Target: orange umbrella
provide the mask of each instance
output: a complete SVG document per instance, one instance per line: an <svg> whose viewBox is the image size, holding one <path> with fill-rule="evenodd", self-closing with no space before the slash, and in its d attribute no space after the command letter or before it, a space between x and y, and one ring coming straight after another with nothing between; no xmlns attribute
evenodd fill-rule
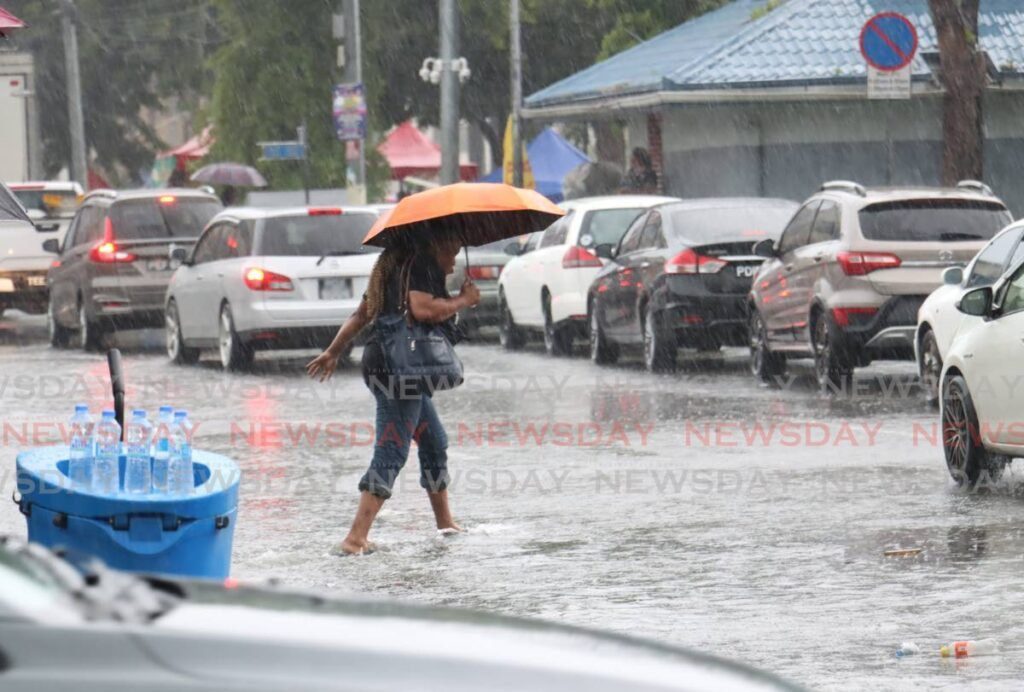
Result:
<svg viewBox="0 0 1024 692"><path fill-rule="evenodd" d="M403 199L388 213L381 216L371 228L362 243L384 247L399 237L434 233L448 229L457 229L466 245L477 246L543 229L565 214L563 210L535 191L497 183L456 183L413 194Z"/></svg>

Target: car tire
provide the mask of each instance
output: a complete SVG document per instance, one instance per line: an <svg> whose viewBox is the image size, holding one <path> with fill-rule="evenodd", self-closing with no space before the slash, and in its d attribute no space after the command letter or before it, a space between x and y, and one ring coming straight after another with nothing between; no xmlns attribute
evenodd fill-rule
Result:
<svg viewBox="0 0 1024 692"><path fill-rule="evenodd" d="M608 340L599 322L597 307L593 302L588 312L590 359L594 364L601 365L614 364L619 359L619 350L618 345Z"/></svg>
<svg viewBox="0 0 1024 692"><path fill-rule="evenodd" d="M193 364L197 362L200 354L199 349L188 347L184 341L182 333L178 311L175 300L171 300L168 304L165 314L165 324L166 348L168 357L173 363L181 365L188 364Z"/></svg>
<svg viewBox="0 0 1024 692"><path fill-rule="evenodd" d="M649 372L667 372L672 370L676 367L677 345L674 334L662 326L657 314L652 311L649 305L643 309L643 324L641 325L643 334L643 349L644 365Z"/></svg>
<svg viewBox="0 0 1024 692"><path fill-rule="evenodd" d="M218 345L222 367L227 371L237 371L249 366L253 360L254 354L251 348L243 344L235 328L230 305L226 303L221 308L219 323Z"/></svg>
<svg viewBox="0 0 1024 692"><path fill-rule="evenodd" d="M943 361L938 348L937 340L933 331L929 328L921 339L920 350L921 354L920 371L920 378L926 402L930 405L937 406L941 395L941 376Z"/></svg>
<svg viewBox="0 0 1024 692"><path fill-rule="evenodd" d="M46 314L47 318L47 325L50 345L55 348L66 348L70 342L74 331L59 324L53 312L53 307L52 302L48 301Z"/></svg>
<svg viewBox="0 0 1024 692"><path fill-rule="evenodd" d="M565 326L556 325L553 321L551 314L549 298L545 297L545 301L543 306L544 322L543 338L545 349L548 355L557 357L571 355L572 351L572 332Z"/></svg>
<svg viewBox="0 0 1024 692"><path fill-rule="evenodd" d="M847 349L830 317L826 314L819 312L812 320L812 343L815 374L818 385L822 392L831 393L847 391L852 380L853 368L847 353Z"/></svg>
<svg viewBox="0 0 1024 692"><path fill-rule="evenodd" d="M499 297L499 343L505 350L512 351L519 350L524 345L525 339L521 328L516 325L506 301L503 292Z"/></svg>
<svg viewBox="0 0 1024 692"><path fill-rule="evenodd" d="M105 344L107 335L109 330L104 329L99 322L89 319L84 300L80 298L78 306L78 345L83 351L90 352L102 350Z"/></svg>
<svg viewBox="0 0 1024 692"><path fill-rule="evenodd" d="M982 445L977 414L966 381L962 376L955 375L947 378L942 387L942 443L948 471L958 486L973 488L983 479L998 481L1008 458L990 452Z"/></svg>
<svg viewBox="0 0 1024 692"><path fill-rule="evenodd" d="M750 367L753 375L762 382L777 384L779 379L786 373L786 360L781 354L773 353L770 348L767 336L767 331L762 318L758 310L752 306L749 323Z"/></svg>

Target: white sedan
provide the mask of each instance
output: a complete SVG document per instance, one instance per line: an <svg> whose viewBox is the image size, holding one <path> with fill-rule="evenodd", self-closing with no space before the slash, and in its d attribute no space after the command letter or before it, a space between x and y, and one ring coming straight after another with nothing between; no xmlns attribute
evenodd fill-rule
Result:
<svg viewBox="0 0 1024 692"><path fill-rule="evenodd" d="M771 675L715 657L619 635L609 635L560 625L423 605L407 605L364 598L339 598L240 585L231 578L222 583L138 578L86 561L73 565L40 547L0 537L0 684L5 692L94 692L331 690L336 692L399 690L466 692L479 690L706 691L797 690Z"/></svg>
<svg viewBox="0 0 1024 692"><path fill-rule="evenodd" d="M1024 263L1018 262L994 285L967 290L956 304L958 310L973 319L969 328L962 328L950 347L942 372L941 422L944 452L949 472L958 484L970 486L997 479L1009 459L1024 456L1024 418L1021 414L1020 388L1024 382Z"/></svg>
<svg viewBox="0 0 1024 692"><path fill-rule="evenodd" d="M362 239L378 215L370 208L307 207L284 209L238 208L226 209L211 220L190 253L180 252L183 265L173 273L165 299L167 354L175 363L192 363L199 359L200 349L216 348L224 368L232 371L250 363L256 350L324 348L342 322L357 308L380 249L362 246Z"/></svg>
<svg viewBox="0 0 1024 692"><path fill-rule="evenodd" d="M1024 222L1015 222L1004 229L992 239L964 269L950 267L943 274L944 284L930 294L919 310L915 342L916 360L927 400L932 403L938 403L940 376L949 348L958 334L974 327L981 319L960 312L955 306L965 292L973 288L992 285L1006 270L1024 257L1024 245L1021 240L1024 229Z"/></svg>
<svg viewBox="0 0 1024 692"><path fill-rule="evenodd" d="M573 339L587 335L587 297L589 286L606 261L597 255L599 246L614 247L635 218L646 209L676 198L638 194L575 199L560 204L568 213L544 231L535 249L528 251L506 264L499 277L499 332L502 345L511 351L523 345L528 330L542 331L547 352L552 355L566 355L571 351Z"/></svg>

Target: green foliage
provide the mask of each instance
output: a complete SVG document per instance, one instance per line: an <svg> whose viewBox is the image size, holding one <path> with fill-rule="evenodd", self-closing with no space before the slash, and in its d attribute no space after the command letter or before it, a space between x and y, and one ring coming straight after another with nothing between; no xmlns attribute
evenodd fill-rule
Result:
<svg viewBox="0 0 1024 692"><path fill-rule="evenodd" d="M153 152L166 147L143 118L144 109L161 110L163 98L176 94L188 105L196 101L204 83L203 51L216 37L206 18L204 0L180 0L172 4L162 0L77 0L79 57L86 139L92 156L116 183L132 183L152 162ZM43 146L44 175L52 176L69 163L70 155L65 63L59 3L49 0L6 0L4 6L29 24L29 28L15 33L9 41L15 49L32 52L35 60L37 100Z"/></svg>
<svg viewBox="0 0 1024 692"><path fill-rule="evenodd" d="M765 5L756 8L751 12L750 17L751 21L755 21L764 17L782 5L786 0L769 0Z"/></svg>
<svg viewBox="0 0 1024 692"><path fill-rule="evenodd" d="M599 12L606 13L614 17L614 23L602 40L599 58L606 58L703 13L726 4L726 0L585 0L589 5Z"/></svg>

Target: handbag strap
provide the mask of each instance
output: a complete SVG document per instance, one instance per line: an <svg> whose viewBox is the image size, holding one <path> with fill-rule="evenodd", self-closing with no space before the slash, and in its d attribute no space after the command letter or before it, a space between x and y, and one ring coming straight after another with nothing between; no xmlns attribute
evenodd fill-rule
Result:
<svg viewBox="0 0 1024 692"><path fill-rule="evenodd" d="M412 264L415 256L411 256L403 265L400 276L400 287L401 295L399 308L401 313L408 318L411 314L409 308L409 293L411 281L411 276Z"/></svg>

